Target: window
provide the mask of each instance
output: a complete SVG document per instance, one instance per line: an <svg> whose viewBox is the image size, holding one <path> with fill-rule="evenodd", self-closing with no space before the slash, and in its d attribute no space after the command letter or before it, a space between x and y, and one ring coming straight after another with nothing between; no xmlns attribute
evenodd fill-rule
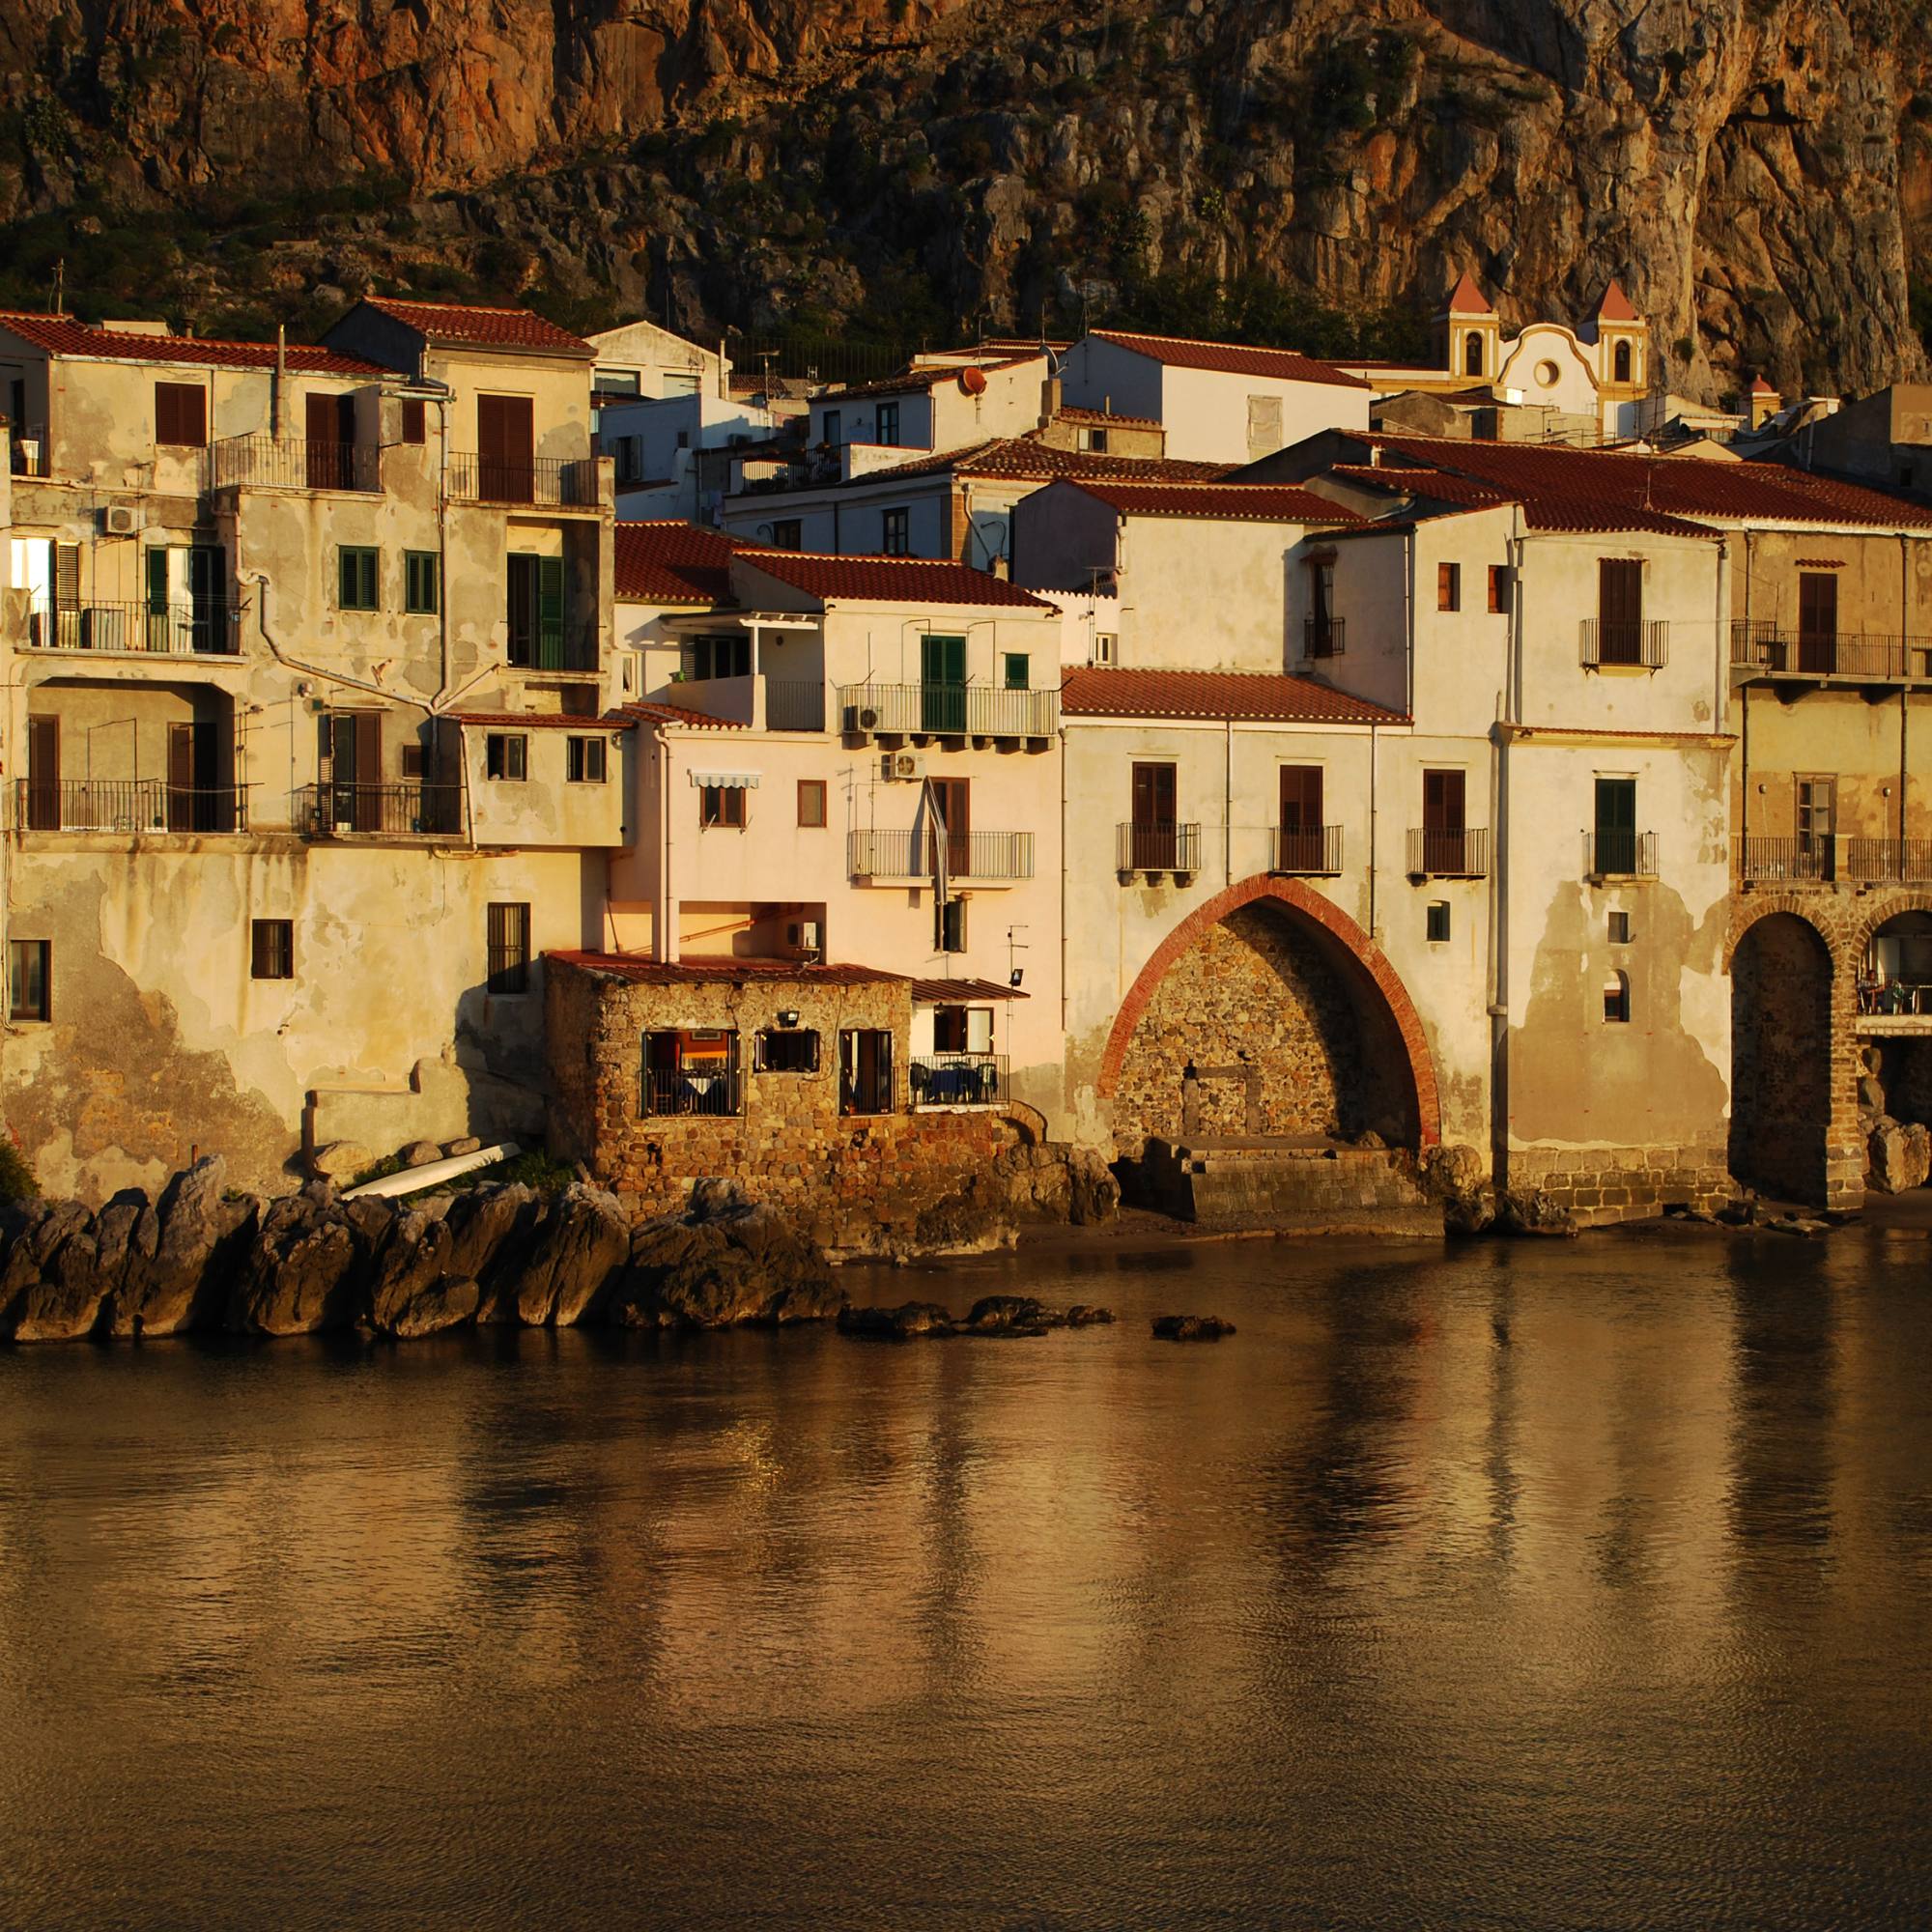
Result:
<svg viewBox="0 0 1932 1932"><path fill-rule="evenodd" d="M1115 666L1119 661L1119 639L1116 633L1095 632L1093 641L1092 662L1097 666Z"/></svg>
<svg viewBox="0 0 1932 1932"><path fill-rule="evenodd" d="M1512 569L1506 565L1491 565L1488 570L1488 609L1491 613L1504 613L1509 610Z"/></svg>
<svg viewBox="0 0 1932 1932"><path fill-rule="evenodd" d="M607 777L607 742L603 737L571 735L567 741L567 781L576 783L604 784Z"/></svg>
<svg viewBox="0 0 1932 1932"><path fill-rule="evenodd" d="M802 551L802 524L797 518L775 521L771 526L771 547L778 550Z"/></svg>
<svg viewBox="0 0 1932 1932"><path fill-rule="evenodd" d="M619 486L635 485L642 480L642 438L635 435L614 438L613 453L615 461L614 479Z"/></svg>
<svg viewBox="0 0 1932 1932"><path fill-rule="evenodd" d="M400 768L402 777L407 780L421 781L427 774L427 764L425 749L420 743L404 745L400 749Z"/></svg>
<svg viewBox="0 0 1932 1932"><path fill-rule="evenodd" d="M487 908L487 990L494 996L519 996L528 991L530 949L530 910L527 903L490 903Z"/></svg>
<svg viewBox="0 0 1932 1932"><path fill-rule="evenodd" d="M1009 690L1027 690L1031 688L1030 665L1030 653L1008 653L1003 655L1003 679L1005 687Z"/></svg>
<svg viewBox="0 0 1932 1932"><path fill-rule="evenodd" d="M687 429L681 429L676 432L675 440L675 447L680 450L688 450L691 446L691 432Z"/></svg>
<svg viewBox="0 0 1932 1932"><path fill-rule="evenodd" d="M1426 910L1426 940L1432 943L1445 943L1451 938L1451 909L1448 902L1436 901L1428 903Z"/></svg>
<svg viewBox="0 0 1932 1932"><path fill-rule="evenodd" d="M644 1035L642 1112L647 1115L735 1116L739 1110L740 1076L739 1036L735 1031L715 1029L654 1030Z"/></svg>
<svg viewBox="0 0 1932 1932"><path fill-rule="evenodd" d="M745 786L707 784L700 788L700 825L704 828L720 828L742 829L746 822Z"/></svg>
<svg viewBox="0 0 1932 1932"><path fill-rule="evenodd" d="M1443 562L1438 564L1437 600L1439 611L1460 611L1460 563Z"/></svg>
<svg viewBox="0 0 1932 1932"><path fill-rule="evenodd" d="M1835 671L1838 620L1837 577L1828 571L1801 571L1799 578L1799 618L1798 637L1799 669L1827 673Z"/></svg>
<svg viewBox="0 0 1932 1932"><path fill-rule="evenodd" d="M701 387L701 378L697 371L667 371L662 378L662 395L668 397L698 395Z"/></svg>
<svg viewBox="0 0 1932 1932"><path fill-rule="evenodd" d="M557 687L560 711L567 715L590 718L598 717L601 709L600 690L596 685L567 684Z"/></svg>
<svg viewBox="0 0 1932 1932"><path fill-rule="evenodd" d="M208 440L207 424L207 390L199 384L158 382L155 385L156 443L162 445L185 446L205 446Z"/></svg>
<svg viewBox="0 0 1932 1932"><path fill-rule="evenodd" d="M1485 372L1485 354L1482 333L1472 330L1466 334L1464 342L1464 358L1463 373L1468 376L1482 376Z"/></svg>
<svg viewBox="0 0 1932 1932"><path fill-rule="evenodd" d="M493 781L524 781L527 776L527 736L520 733L489 733L486 738L486 776Z"/></svg>
<svg viewBox="0 0 1932 1932"><path fill-rule="evenodd" d="M1545 358L1536 364L1534 373L1538 384L1545 388L1554 388L1560 381L1560 371L1557 364L1552 360Z"/></svg>
<svg viewBox="0 0 1932 1932"><path fill-rule="evenodd" d="M1613 356L1613 381L1619 384L1629 384L1633 379L1633 353L1631 343L1621 340L1615 346Z"/></svg>
<svg viewBox="0 0 1932 1932"><path fill-rule="evenodd" d="M1594 846L1594 871L1600 875L1633 875L1638 870L1638 839L1635 825L1636 782L1634 779L1598 777L1595 781Z"/></svg>
<svg viewBox="0 0 1932 1932"><path fill-rule="evenodd" d="M338 607L345 611L376 611L379 607L379 571L380 552L373 548L339 546L338 551Z"/></svg>
<svg viewBox="0 0 1932 1932"><path fill-rule="evenodd" d="M50 942L43 940L10 941L10 1018L16 1022L44 1022L50 1020Z"/></svg>
<svg viewBox="0 0 1932 1932"><path fill-rule="evenodd" d="M514 552L507 558L507 589L508 661L514 667L548 669L587 668L566 664L564 558Z"/></svg>
<svg viewBox="0 0 1932 1932"><path fill-rule="evenodd" d="M639 370L623 370L599 367L593 372L593 386L598 395L639 397L641 393L641 375Z"/></svg>
<svg viewBox="0 0 1932 1932"><path fill-rule="evenodd" d="M1466 774L1459 769L1426 769L1423 773L1423 822L1411 870L1423 874L1460 874L1465 871L1469 859L1465 813Z"/></svg>
<svg viewBox="0 0 1932 1932"><path fill-rule="evenodd" d="M1247 451L1251 460L1271 454L1283 446L1282 418L1282 400L1279 396L1251 394L1247 398Z"/></svg>
<svg viewBox="0 0 1932 1932"><path fill-rule="evenodd" d="M899 443L899 405L895 402L880 403L876 409L875 429L876 441L881 445L895 446Z"/></svg>
<svg viewBox="0 0 1932 1932"><path fill-rule="evenodd" d="M1106 453L1108 446L1108 431L1103 428L1089 427L1081 429L1078 434L1078 448L1094 453Z"/></svg>
<svg viewBox="0 0 1932 1932"><path fill-rule="evenodd" d="M1607 917L1607 930L1609 943L1620 945L1630 943L1632 935L1631 916L1628 911L1611 911Z"/></svg>
<svg viewBox="0 0 1932 1932"><path fill-rule="evenodd" d="M270 980L285 980L294 979L293 958L293 921L284 919L254 920L251 923L251 979Z"/></svg>
<svg viewBox="0 0 1932 1932"><path fill-rule="evenodd" d="M935 901L935 952L957 953L965 952L967 947L966 900L961 897L951 897Z"/></svg>
<svg viewBox="0 0 1932 1932"><path fill-rule="evenodd" d="M820 1064L820 1036L815 1030L781 1027L760 1031L754 1037L754 1071L776 1073L816 1073Z"/></svg>
<svg viewBox="0 0 1932 1932"><path fill-rule="evenodd" d="M1311 556L1307 561L1310 608L1304 630L1304 655L1311 659L1333 657L1342 649L1342 626L1334 616L1333 586L1334 556L1332 552Z"/></svg>
<svg viewBox="0 0 1932 1932"><path fill-rule="evenodd" d="M1631 1018L1631 1001L1629 976L1621 970L1612 970L1604 983L1604 1018L1606 1024L1628 1024Z"/></svg>
<svg viewBox="0 0 1932 1932"><path fill-rule="evenodd" d="M802 828L824 828L827 823L827 784L823 780L800 780L797 784L797 824Z"/></svg>
<svg viewBox="0 0 1932 1932"><path fill-rule="evenodd" d="M1323 768L1318 765L1283 765L1279 769L1279 837L1275 869L1287 872L1319 873L1325 869L1325 843L1323 825Z"/></svg>
<svg viewBox="0 0 1932 1932"><path fill-rule="evenodd" d="M714 678L748 676L751 670L751 641L748 633L697 636L681 648L680 667L684 681L704 681Z"/></svg>
<svg viewBox="0 0 1932 1932"><path fill-rule="evenodd" d="M1599 664L1638 666L1643 662L1642 611L1642 562L1636 558L1600 558Z"/></svg>
<svg viewBox="0 0 1932 1932"><path fill-rule="evenodd" d="M435 552L405 551L406 589L405 611L416 614L436 614L440 609L440 556Z"/></svg>
<svg viewBox="0 0 1932 1932"><path fill-rule="evenodd" d="M404 398L401 404L400 441L407 445L423 445L426 441L426 405L423 399Z"/></svg>
<svg viewBox="0 0 1932 1932"><path fill-rule="evenodd" d="M836 448L842 443L842 427L841 412L838 411L826 411L822 418L822 440Z"/></svg>
<svg viewBox="0 0 1932 1932"><path fill-rule="evenodd" d="M884 509L881 514L881 553L888 555L905 555L909 554L909 510L903 506Z"/></svg>
<svg viewBox="0 0 1932 1932"><path fill-rule="evenodd" d="M933 1046L936 1053L989 1053L992 1049L993 1028L993 1009L989 1007L936 1007L933 1015Z"/></svg>
<svg viewBox="0 0 1932 1932"><path fill-rule="evenodd" d="M894 1094L894 1036L888 1029L842 1030L839 1036L840 1061L840 1115L865 1115L890 1113Z"/></svg>

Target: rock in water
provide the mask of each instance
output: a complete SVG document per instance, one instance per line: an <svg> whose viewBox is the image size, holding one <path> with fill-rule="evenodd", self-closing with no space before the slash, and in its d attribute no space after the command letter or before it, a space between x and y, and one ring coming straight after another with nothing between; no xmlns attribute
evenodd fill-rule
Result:
<svg viewBox="0 0 1932 1932"><path fill-rule="evenodd" d="M1579 1233L1576 1219L1552 1196L1542 1190L1512 1190L1504 1193L1498 1205L1496 1223L1499 1232L1517 1236L1574 1237Z"/></svg>
<svg viewBox="0 0 1932 1932"><path fill-rule="evenodd" d="M228 1324L233 1332L270 1335L309 1333L351 1326L361 1312L367 1253L352 1223L334 1202L332 1186L326 1182L311 1182L300 1194L272 1203L239 1271L230 1298Z"/></svg>
<svg viewBox="0 0 1932 1932"><path fill-rule="evenodd" d="M940 1305L914 1301L894 1308L874 1307L844 1307L838 1313L838 1327L841 1333L901 1341L923 1336L944 1336L954 1332L950 1311Z"/></svg>
<svg viewBox="0 0 1932 1932"><path fill-rule="evenodd" d="M769 1206L750 1204L729 1184L710 1182L694 1187L690 1213L650 1222L633 1235L628 1266L610 1298L609 1319L620 1325L641 1327L711 1327L831 1319L848 1304L821 1249Z"/></svg>
<svg viewBox="0 0 1932 1932"><path fill-rule="evenodd" d="M517 1291L518 1318L526 1325L572 1325L601 1301L631 1254L631 1222L613 1193L575 1181L554 1199L536 1231Z"/></svg>
<svg viewBox="0 0 1932 1932"><path fill-rule="evenodd" d="M1034 1297L995 1295L980 1298L970 1310L961 1328L970 1333L1034 1336L1045 1333L1048 1327L1064 1323L1065 1317L1052 1315Z"/></svg>
<svg viewBox="0 0 1932 1932"><path fill-rule="evenodd" d="M1212 1316L1170 1315L1152 1319L1152 1337L1181 1342L1192 1341L1216 1341L1236 1333L1236 1324Z"/></svg>
<svg viewBox="0 0 1932 1932"><path fill-rule="evenodd" d="M228 1197L225 1161L219 1154L207 1156L171 1178L156 1208L139 1215L128 1238L123 1274L107 1311L107 1328L115 1335L166 1335L217 1322L224 1307L229 1275L253 1239L264 1206L255 1196Z"/></svg>
<svg viewBox="0 0 1932 1932"><path fill-rule="evenodd" d="M391 1309L384 1332L398 1339L412 1339L440 1331L470 1320L476 1312L481 1291L473 1279L444 1274L413 1292L406 1301Z"/></svg>

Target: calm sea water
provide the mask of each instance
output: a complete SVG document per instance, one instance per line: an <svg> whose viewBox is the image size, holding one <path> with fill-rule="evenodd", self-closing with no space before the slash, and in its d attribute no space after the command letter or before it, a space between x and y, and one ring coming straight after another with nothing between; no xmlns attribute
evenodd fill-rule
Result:
<svg viewBox="0 0 1932 1932"><path fill-rule="evenodd" d="M881 1299L1027 1289L1115 1305L1121 1325L1032 1341L863 1344L819 1331L667 1340L493 1333L406 1345L64 1347L0 1355L0 1922L25 1927L1686 1927L1921 1926L1932 1912L1932 1245L1854 1233L1828 1244L1686 1238L1429 1249L1250 1244L877 1277ZM1217 1347L1153 1344L1145 1318L1172 1309L1231 1315L1242 1332Z"/></svg>

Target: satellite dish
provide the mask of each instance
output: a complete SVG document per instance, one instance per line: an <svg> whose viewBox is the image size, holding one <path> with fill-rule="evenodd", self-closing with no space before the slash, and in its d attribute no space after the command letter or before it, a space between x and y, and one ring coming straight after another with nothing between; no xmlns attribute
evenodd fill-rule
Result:
<svg viewBox="0 0 1932 1932"><path fill-rule="evenodd" d="M774 526L770 523L760 523L755 527L754 534L760 543L770 544L775 534Z"/></svg>
<svg viewBox="0 0 1932 1932"><path fill-rule="evenodd" d="M987 379L983 371L977 367L968 366L959 371L958 385L965 394L976 397L985 393L987 386Z"/></svg>

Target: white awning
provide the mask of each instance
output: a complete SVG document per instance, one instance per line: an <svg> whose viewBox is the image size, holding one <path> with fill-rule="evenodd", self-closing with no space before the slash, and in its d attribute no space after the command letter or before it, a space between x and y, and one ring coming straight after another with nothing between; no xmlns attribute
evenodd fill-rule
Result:
<svg viewBox="0 0 1932 1932"><path fill-rule="evenodd" d="M704 771L693 769L688 774L693 786L708 788L757 788L760 783L760 774L756 772L735 771Z"/></svg>

